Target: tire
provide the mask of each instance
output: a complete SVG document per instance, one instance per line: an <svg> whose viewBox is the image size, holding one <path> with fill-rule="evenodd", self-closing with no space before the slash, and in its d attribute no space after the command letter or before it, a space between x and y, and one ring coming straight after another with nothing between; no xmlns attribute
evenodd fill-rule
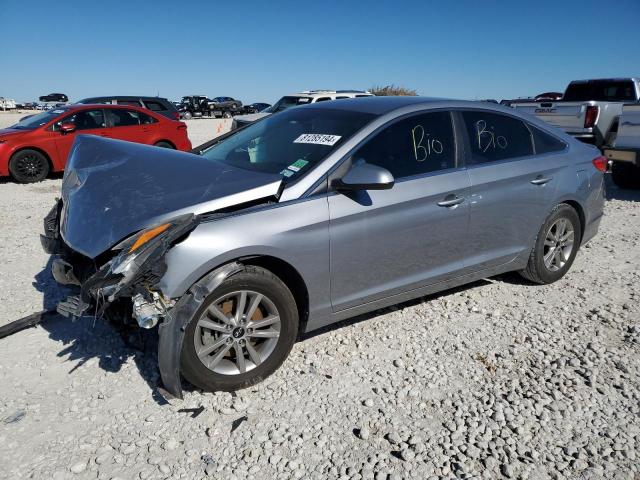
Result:
<svg viewBox="0 0 640 480"><path fill-rule="evenodd" d="M154 146L162 148L175 149L175 147L169 143L164 141L160 141L156 143L155 142Z"/></svg>
<svg viewBox="0 0 640 480"><path fill-rule="evenodd" d="M187 325L181 352L181 372L190 383L206 391L233 391L257 384L277 370L287 357L297 337L299 321L297 307L292 294L280 279L267 270L260 267L247 266L244 270L230 277L206 297L203 303ZM247 324L227 327L228 315L236 316L241 291L248 292L243 313L248 313L258 293L264 297ZM252 333L250 326L273 319L277 315L280 323L255 328ZM253 338L248 334L272 335L276 329L280 335L276 338ZM213 306L218 306L218 315L222 312L226 321L208 313ZM216 326L216 330L197 325L201 319ZM249 347L259 354L260 361L254 362ZM243 352L244 361L240 362L238 348ZM208 352L204 350L217 344L221 345ZM201 350L203 360L197 355L197 350ZM219 331L219 327L223 327L229 330ZM241 363L246 372L241 371Z"/></svg>
<svg viewBox="0 0 640 480"><path fill-rule="evenodd" d="M35 150L25 149L14 154L9 161L9 171L13 179L20 183L32 183L41 181L45 179L49 173L50 167L48 160L43 154Z"/></svg>
<svg viewBox="0 0 640 480"><path fill-rule="evenodd" d="M532 250L526 268L519 272L523 277L535 283L542 284L551 284L564 276L572 265L580 245L582 234L580 220L578 215L574 208L566 204L559 204L553 209L540 229L538 233ZM573 238L569 249L569 239L559 242L552 238L559 233L561 237ZM558 229L565 224L564 235ZM574 235L569 237L569 225ZM550 256L550 261L545 261L545 256ZM555 243L555 247L551 246Z"/></svg>
<svg viewBox="0 0 640 480"><path fill-rule="evenodd" d="M183 114L183 118L186 120L188 120L192 118L192 114L188 111Z"/></svg>
<svg viewBox="0 0 640 480"><path fill-rule="evenodd" d="M231 112L227 111L224 111L222 117L226 119L231 118L232 116Z"/></svg>
<svg viewBox="0 0 640 480"><path fill-rule="evenodd" d="M623 189L629 189L640 188L640 168L624 162L614 161L611 170L612 179L615 185Z"/></svg>

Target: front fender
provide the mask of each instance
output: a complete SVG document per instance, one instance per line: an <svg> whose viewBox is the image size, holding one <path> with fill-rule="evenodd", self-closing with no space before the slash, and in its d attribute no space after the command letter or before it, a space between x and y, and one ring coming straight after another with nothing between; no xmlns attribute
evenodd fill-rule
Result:
<svg viewBox="0 0 640 480"><path fill-rule="evenodd" d="M206 298L211 293L229 277L241 271L244 267L239 262L234 262L222 266L212 271L192 286L180 299L170 311L159 327L158 362L161 377L166 391L173 396L182 399L183 395L180 378L180 358L182 346L187 325Z"/></svg>

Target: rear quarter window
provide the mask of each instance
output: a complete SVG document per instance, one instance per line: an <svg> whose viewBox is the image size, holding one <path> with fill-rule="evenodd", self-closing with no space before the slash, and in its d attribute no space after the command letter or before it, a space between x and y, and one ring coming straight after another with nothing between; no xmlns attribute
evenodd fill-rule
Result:
<svg viewBox="0 0 640 480"><path fill-rule="evenodd" d="M562 141L530 124L528 126L532 134L535 148L535 154L543 154L561 151L566 148L566 144Z"/></svg>
<svg viewBox="0 0 640 480"><path fill-rule="evenodd" d="M487 163L532 155L534 152L531 132L523 122L515 118L497 113L482 111L463 111L462 115L465 129L469 139L470 154L467 159L467 164L474 165Z"/></svg>

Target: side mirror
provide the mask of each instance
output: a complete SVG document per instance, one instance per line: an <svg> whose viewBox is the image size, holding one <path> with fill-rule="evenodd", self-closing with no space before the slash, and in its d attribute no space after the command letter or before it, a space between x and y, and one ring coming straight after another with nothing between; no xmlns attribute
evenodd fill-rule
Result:
<svg viewBox="0 0 640 480"><path fill-rule="evenodd" d="M62 123L60 126L60 131L62 134L66 134L74 132L76 128L75 124L71 123Z"/></svg>
<svg viewBox="0 0 640 480"><path fill-rule="evenodd" d="M375 165L362 162L355 165L340 179L334 180L332 185L336 190L341 191L372 190L383 190L392 188L395 181L393 175L385 168Z"/></svg>

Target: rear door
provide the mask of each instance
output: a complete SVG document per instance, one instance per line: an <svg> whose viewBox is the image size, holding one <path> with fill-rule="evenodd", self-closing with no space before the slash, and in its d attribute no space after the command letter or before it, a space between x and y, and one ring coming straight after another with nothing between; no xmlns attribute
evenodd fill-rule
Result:
<svg viewBox="0 0 640 480"><path fill-rule="evenodd" d="M154 122L158 122L148 115L137 110L119 108L121 109L107 108L110 126L108 135L112 138L139 143L149 143L153 142L156 127L158 126L153 123L147 123L150 117Z"/></svg>
<svg viewBox="0 0 640 480"><path fill-rule="evenodd" d="M533 136L528 126L518 118L504 114L482 110L468 110L457 113L463 134L466 138L466 148L465 161L471 181L470 196L470 218L469 237L471 244L469 263L473 270L480 270L508 263L525 250L530 250L534 238L549 210L556 190L557 180L553 177L563 167L553 153L535 155Z"/></svg>
<svg viewBox="0 0 640 480"><path fill-rule="evenodd" d="M49 128L57 134L56 139L56 148L62 164L66 163L67 158L72 145L77 135L82 134L89 134L103 136L108 136L108 130L105 118L105 113L103 109L94 109L90 110L81 110L66 116L59 121L55 123ZM70 123L75 125L76 131L69 133L64 133L60 131L60 125L64 123Z"/></svg>
<svg viewBox="0 0 640 480"><path fill-rule="evenodd" d="M464 257L469 246L467 235L469 216L469 205L466 199L470 185L468 174L458 161L450 111L441 111L410 115L384 128L369 139L351 156L350 163L365 162L384 167L392 173L397 183L389 190L364 190L349 194L334 192L329 194L331 298L334 311L338 311L450 278L459 274L465 267Z"/></svg>

